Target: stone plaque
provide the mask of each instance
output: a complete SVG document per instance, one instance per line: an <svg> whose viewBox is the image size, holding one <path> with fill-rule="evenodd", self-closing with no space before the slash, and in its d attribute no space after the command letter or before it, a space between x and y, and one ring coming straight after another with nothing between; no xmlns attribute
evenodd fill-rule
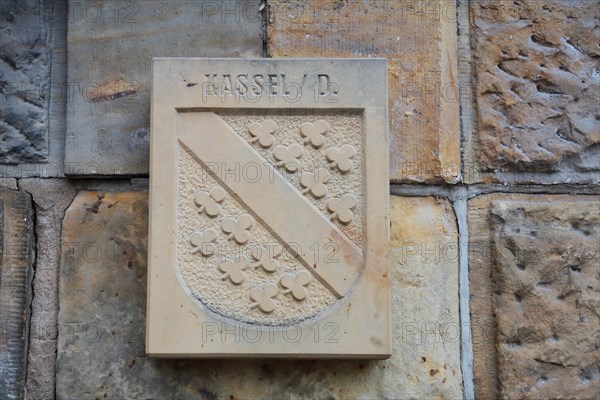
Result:
<svg viewBox="0 0 600 400"><path fill-rule="evenodd" d="M276 60L204 59L164 59L153 62L148 307L146 351L152 356L233 357L245 356L387 358L391 353L389 256L387 78L385 59L298 59Z"/></svg>

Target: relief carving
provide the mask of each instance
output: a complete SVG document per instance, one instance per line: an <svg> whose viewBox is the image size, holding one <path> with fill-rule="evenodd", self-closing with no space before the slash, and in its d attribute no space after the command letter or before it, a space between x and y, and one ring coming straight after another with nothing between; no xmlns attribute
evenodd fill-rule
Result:
<svg viewBox="0 0 600 400"><path fill-rule="evenodd" d="M190 242L194 248L191 254L195 254L199 252L204 256L208 257L214 253L215 249L213 242L217 239L218 233L212 229L208 229L203 232L194 232L190 238Z"/></svg>
<svg viewBox="0 0 600 400"><path fill-rule="evenodd" d="M274 166L283 166L286 171L292 173L296 173L301 167L300 160L304 154L304 150L299 144L293 144L288 147L284 145L280 145L276 146L273 150L273 157L278 161Z"/></svg>
<svg viewBox="0 0 600 400"><path fill-rule="evenodd" d="M318 168L311 172L304 172L301 177L300 182L301 186L305 188L301 191L304 195L309 192L316 198L321 198L327 195L328 191L327 187L325 184L329 179L329 175L324 168Z"/></svg>
<svg viewBox="0 0 600 400"><path fill-rule="evenodd" d="M221 227L224 232L228 234L227 240L233 239L239 244L245 244L250 237L249 231L254 224L254 220L251 215L246 214L242 214L237 218L227 218L222 221Z"/></svg>
<svg viewBox="0 0 600 400"><path fill-rule="evenodd" d="M309 144L316 149L318 149L324 146L326 142L326 137L330 130L330 125L327 121L323 120L319 120L313 123L309 122L306 122L300 125L300 134L304 139L304 143L305 145Z"/></svg>
<svg viewBox="0 0 600 400"><path fill-rule="evenodd" d="M270 148L275 142L274 133L277 131L278 127L277 123L272 120L266 120L261 123L255 123L251 124L248 128L249 134L254 137L249 141L252 143L258 141L261 146L265 148Z"/></svg>
<svg viewBox="0 0 600 400"><path fill-rule="evenodd" d="M278 287L274 284L270 283L265 285L261 288L257 288L253 289L250 293L250 297L253 302L250 306L251 309L258 308L265 313L272 313L275 309L275 303L272 299L277 296L278 292Z"/></svg>
<svg viewBox="0 0 600 400"><path fill-rule="evenodd" d="M343 173L347 173L351 171L354 165L351 159L358 153L355 147L351 145L344 144L340 147L334 147L328 148L326 152L326 156L327 160L339 169Z"/></svg>
<svg viewBox="0 0 600 400"><path fill-rule="evenodd" d="M200 213L205 212L208 216L213 217L217 217L221 212L221 208L218 203L222 203L225 198L225 192L222 188L217 186L212 188L209 192L203 191L198 192L194 199L195 203L199 208L198 212Z"/></svg>
<svg viewBox="0 0 600 400"><path fill-rule="evenodd" d="M357 200L355 195L351 194L344 194L340 199L333 198L328 201L327 206L328 210L332 213L331 219L338 219L341 223L346 224L350 223L354 217L352 210L357 206Z"/></svg>
<svg viewBox="0 0 600 400"><path fill-rule="evenodd" d="M228 279L234 284L238 285L244 281L246 275L242 272L248 265L241 260L234 261L226 260L219 265L219 270L224 273L222 279L224 280Z"/></svg>
<svg viewBox="0 0 600 400"><path fill-rule="evenodd" d="M240 300L239 295L251 300L250 306L244 306L251 319L270 320L271 316L289 313L289 301L302 304L309 314L316 299L331 298L331 293L324 297L329 290L314 280L312 273L305 269L299 258L299 251L305 254L323 246L319 243L306 249L297 249L291 246L295 253L289 253L275 237L266 236L261 225L263 221L257 222L236 200L227 196L222 182L204 174L204 183L195 187L193 202L197 208L196 215L203 216L209 227L192 231L188 238L192 247L191 254L201 254L205 260L203 268L213 269L217 273L216 278L208 278L211 274L204 273L198 281L207 283L209 279L229 282L228 288L212 289L229 293L224 298L231 296L231 289L240 294L232 297ZM356 214L361 200L355 193L360 193L360 181L354 171L360 168L360 157L357 147L360 143L352 139L348 127L360 128L360 124L345 125L342 131L337 125L323 119L310 122L300 120L291 125L282 125L273 118L256 122L252 121L240 126L238 133L274 166L290 174L285 176L291 186L297 187L308 200L317 206L324 217L342 229L356 223ZM239 253L215 254L219 246L248 249ZM356 225L348 232L361 234L361 225ZM360 129L353 134L359 137ZM290 208L289 213L293 214L295 210ZM308 290L309 285L315 297ZM284 296L278 296L280 291Z"/></svg>
<svg viewBox="0 0 600 400"><path fill-rule="evenodd" d="M284 274L281 276L280 283L286 289L282 291L283 294L287 294L291 293L294 299L298 301L302 301L307 297L308 293L306 286L311 282L312 276L309 272L305 270L301 270L295 274Z"/></svg>

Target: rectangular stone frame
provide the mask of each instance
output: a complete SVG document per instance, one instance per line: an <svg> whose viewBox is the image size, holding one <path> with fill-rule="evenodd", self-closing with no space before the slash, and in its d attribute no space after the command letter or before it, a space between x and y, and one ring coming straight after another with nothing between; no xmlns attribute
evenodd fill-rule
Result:
<svg viewBox="0 0 600 400"><path fill-rule="evenodd" d="M385 59L244 59L157 58L153 60L151 120L150 217L146 349L148 356L165 357L197 357L212 358L235 357L337 358L388 358L391 354L391 314L389 239L389 208L387 78L387 63ZM366 224L365 267L353 290L320 320L292 325L288 333L280 328L264 330L256 341L256 328L241 324L237 326L215 319L195 303L184 290L176 277L177 175L177 159L179 112L209 112L233 108L243 110L309 109L320 110L362 110L365 153ZM263 95L251 102L240 96L203 96L204 74L213 73L237 75L241 70L249 74L285 73L287 82L303 83L302 88L314 88L294 102L275 96ZM338 96L319 96L318 75L327 73ZM337 340L327 340L328 332L337 329Z"/></svg>

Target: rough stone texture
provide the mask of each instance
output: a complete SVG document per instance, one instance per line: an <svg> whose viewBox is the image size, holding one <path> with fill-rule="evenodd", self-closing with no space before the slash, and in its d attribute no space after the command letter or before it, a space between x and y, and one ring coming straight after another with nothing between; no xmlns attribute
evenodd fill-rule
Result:
<svg viewBox="0 0 600 400"><path fill-rule="evenodd" d="M0 399L21 399L23 395L25 376L31 297L31 281L33 273L34 249L35 238L33 232L33 210L30 197L26 193L0 188Z"/></svg>
<svg viewBox="0 0 600 400"><path fill-rule="evenodd" d="M498 201L493 204L495 269L493 273L496 289L495 306L498 329L498 350L500 387L503 398L596 398L600 396L600 289L600 224L600 202L584 205L565 202L559 205L551 202L520 203Z"/></svg>
<svg viewBox="0 0 600 400"><path fill-rule="evenodd" d="M48 10L51 9L51 1L29 0L24 1L8 0L2 2L0 13L0 30L2 37L2 45L0 49L0 119L0 163L16 164L22 162L38 162L47 160L48 152L48 110L51 57L51 24L45 22Z"/></svg>
<svg viewBox="0 0 600 400"><path fill-rule="evenodd" d="M462 397L458 308L458 266L456 225L450 204L446 201L430 198L392 198L394 265L393 317L394 356L386 361L228 360L171 360L146 358L144 354L146 283L147 194L143 192L108 193L81 191L67 212L64 223L60 299L57 393L58 399L106 398L265 398L280 399L303 398L409 398L454 399ZM415 250L423 247L434 248L436 243L440 246L435 253L424 258ZM426 227L415 237L416 227Z"/></svg>
<svg viewBox="0 0 600 400"><path fill-rule="evenodd" d="M13 190L18 190L17 181L15 178L0 178L0 187L1 187Z"/></svg>
<svg viewBox="0 0 600 400"><path fill-rule="evenodd" d="M460 368L460 333L458 281L459 270L458 235L455 215L450 201L431 197L404 198L392 196L391 201L392 228L391 243L393 255L393 310L396 368L393 372L398 383L397 389L390 393L380 393L375 397L427 399L462 399L462 376ZM349 398L361 397L356 395Z"/></svg>
<svg viewBox="0 0 600 400"><path fill-rule="evenodd" d="M156 57L260 57L262 52L261 28L262 18L258 11L259 1L161 1L151 0L134 2L99 2L91 3L72 1L68 32L69 38L69 63L68 74L72 95L68 101L67 138L65 161L65 175L129 175L148 174L151 58Z"/></svg>
<svg viewBox="0 0 600 400"><path fill-rule="evenodd" d="M22 189L32 195L35 204L36 216L36 224L35 228L37 237L36 268L33 283L33 296L31 308L28 363L27 368L27 381L25 395L25 399L54 399L54 390L57 329L56 321L58 310L58 273L61 243L60 236L62 221L65 210L74 198L76 191L70 182L58 179L38 179L21 179L19 183Z"/></svg>
<svg viewBox="0 0 600 400"><path fill-rule="evenodd" d="M478 398L596 398L600 395L600 330L600 314L599 245L600 198L587 196L505 195L488 195L470 201L470 235L481 239L471 242L472 329L475 352L475 380Z"/></svg>
<svg viewBox="0 0 600 400"><path fill-rule="evenodd" d="M268 51L270 57L384 57L388 59L389 106L391 131L391 163L390 176L393 181L457 183L460 179L460 143L456 73L456 10L454 1L444 0L428 1L316 1L298 0L290 1L276 0L269 2Z"/></svg>
<svg viewBox="0 0 600 400"><path fill-rule="evenodd" d="M0 8L0 35L2 45L0 49L0 169L0 177L54 177L63 176L63 170L65 135L65 113L68 89L66 79L67 3L61 0L38 0L16 1L2 1Z"/></svg>
<svg viewBox="0 0 600 400"><path fill-rule="evenodd" d="M569 171L583 172L600 170L600 115L597 107L600 102L600 72L598 65L600 32L599 27L600 10L596 1L582 0L543 1L533 0L509 1L504 0L496 2L478 1L471 2L473 63L476 75L475 86L478 138L477 158L483 171L544 172Z"/></svg>

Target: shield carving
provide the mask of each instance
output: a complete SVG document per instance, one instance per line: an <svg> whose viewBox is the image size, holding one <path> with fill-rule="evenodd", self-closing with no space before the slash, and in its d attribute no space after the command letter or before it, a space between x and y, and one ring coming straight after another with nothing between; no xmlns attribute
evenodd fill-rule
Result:
<svg viewBox="0 0 600 400"><path fill-rule="evenodd" d="M151 200L147 348L149 355L207 357L262 355L286 357L353 357L384 358L390 355L390 318L388 182L386 67L385 60L256 60L160 59L154 60L151 157ZM367 82L350 77L369 71Z"/></svg>

